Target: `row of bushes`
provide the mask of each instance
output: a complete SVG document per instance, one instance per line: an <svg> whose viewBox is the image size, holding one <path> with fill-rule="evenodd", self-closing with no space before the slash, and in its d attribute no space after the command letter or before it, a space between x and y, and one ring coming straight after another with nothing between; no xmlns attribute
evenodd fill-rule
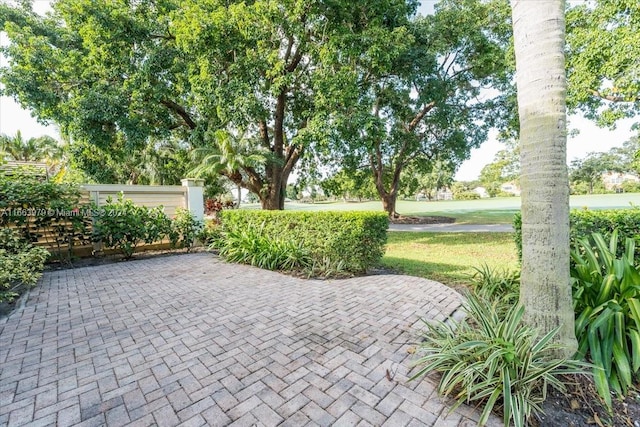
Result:
<svg viewBox="0 0 640 427"><path fill-rule="evenodd" d="M572 247L576 244L578 239L585 236L589 236L593 233L601 233L606 236L610 236L616 229L622 235L635 239L636 242L640 244L640 208L633 208L631 209L589 210L572 210L570 213L570 235ZM520 260L522 256L522 219L519 212L514 215L515 240L519 258ZM625 250L625 242L619 239L616 254L621 255ZM636 253L635 258L635 263L640 264L640 253Z"/></svg>
<svg viewBox="0 0 640 427"><path fill-rule="evenodd" d="M109 197L106 203L94 218L93 227L93 240L101 243L105 248L119 250L127 260L133 255L137 246L142 243L151 244L168 238L171 248L182 248L191 249L200 235L203 226L201 222L196 220L187 209L178 209L174 218L169 218L164 212L162 207L151 208L144 206L137 206L131 200L125 199L121 193L116 201Z"/></svg>
<svg viewBox="0 0 640 427"><path fill-rule="evenodd" d="M389 217L384 213L370 212L301 212L279 211L222 211L218 237L212 245L229 261L246 263L275 270L301 270L313 275L322 275L359 274L378 264L384 252Z"/></svg>
<svg viewBox="0 0 640 427"><path fill-rule="evenodd" d="M50 253L45 249L33 246L20 237L17 233L9 229L0 229L0 303L11 302L24 290L28 287L35 285L38 280L41 276L44 264Z"/></svg>

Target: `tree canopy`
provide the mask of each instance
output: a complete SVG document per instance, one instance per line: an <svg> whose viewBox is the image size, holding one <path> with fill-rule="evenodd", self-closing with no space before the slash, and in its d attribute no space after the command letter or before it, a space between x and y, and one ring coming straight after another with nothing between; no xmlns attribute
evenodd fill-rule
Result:
<svg viewBox="0 0 640 427"><path fill-rule="evenodd" d="M613 126L618 119L636 116L640 111L640 33L640 3L636 0L598 0L594 3L590 2L581 3L567 10L567 39L568 105L571 112L581 112L588 118L603 126Z"/></svg>
<svg viewBox="0 0 640 427"><path fill-rule="evenodd" d="M377 191L383 202L384 209L391 215L395 215L395 203L400 187L402 172L410 164L415 172L430 172L436 162L458 164L469 156L470 150L485 140L490 127L497 124L506 111L500 90L509 84L510 76L506 53L510 25L507 3L470 1L443 1L437 4L435 14L413 20L389 32L386 37L364 49L350 75L342 77L338 82L342 91L354 95L343 103L332 123L337 132L330 151L342 167L350 170L367 169L372 172Z"/></svg>
<svg viewBox="0 0 640 427"><path fill-rule="evenodd" d="M22 106L33 111L40 120L56 122L73 143L104 150L117 159L148 146L152 142L173 138L188 143L191 148L206 147L223 152L224 140L243 137L265 160L260 164L239 163L235 170L224 167L218 169L231 180L257 194L265 208L282 208L288 176L312 141L321 140L326 132L327 118L345 98L326 93L327 81L341 75L359 56L363 41L379 50L387 38L415 12L416 1L389 0L374 2L361 0L329 2L293 0L243 2L215 0L198 1L152 0L129 1L85 0L59 0L53 3L53 12L44 17L35 14L27 1L16 7L0 4L0 25L9 36L10 44L3 50L10 64L0 72L0 80L5 86L3 93L17 99Z"/></svg>

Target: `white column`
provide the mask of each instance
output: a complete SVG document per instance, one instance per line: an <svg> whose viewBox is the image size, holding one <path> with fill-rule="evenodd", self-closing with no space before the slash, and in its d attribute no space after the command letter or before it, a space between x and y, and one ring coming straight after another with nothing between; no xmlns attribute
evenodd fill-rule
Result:
<svg viewBox="0 0 640 427"><path fill-rule="evenodd" d="M204 217L204 207L203 192L204 180L200 179L186 178L181 180L182 186L187 188L186 200L187 208L196 219L201 221Z"/></svg>

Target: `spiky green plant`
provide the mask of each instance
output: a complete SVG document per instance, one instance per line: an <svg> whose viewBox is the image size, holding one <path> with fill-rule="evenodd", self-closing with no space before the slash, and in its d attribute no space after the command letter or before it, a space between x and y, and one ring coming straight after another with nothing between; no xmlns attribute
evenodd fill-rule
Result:
<svg viewBox="0 0 640 427"><path fill-rule="evenodd" d="M549 386L564 392L564 385L557 375L581 373L584 364L576 361L552 358L552 350L558 347L551 342L556 330L540 337L535 329L522 323L524 308L520 305L515 305L506 310L474 294L467 294L464 308L468 318L458 323L442 322L428 323L424 340L420 348L421 358L416 362L420 369L411 379L416 379L431 371L442 373L437 390L442 395L449 396L457 400L452 410L463 403L484 405L478 424L483 426L496 405L502 407L505 425L523 426L533 412L541 412L541 404L545 399Z"/></svg>
<svg viewBox="0 0 640 427"><path fill-rule="evenodd" d="M311 259L308 251L301 242L273 239L264 236L259 229L250 228L241 230L237 229L223 233L223 237L216 243L216 247L222 257L228 261L248 264L270 270L303 270L311 266Z"/></svg>
<svg viewBox="0 0 640 427"><path fill-rule="evenodd" d="M475 272L470 278L473 289L475 293L486 300L498 302L506 307L510 307L518 302L519 297L520 275L519 271L513 271L502 269L492 268L484 263L480 268L474 268Z"/></svg>

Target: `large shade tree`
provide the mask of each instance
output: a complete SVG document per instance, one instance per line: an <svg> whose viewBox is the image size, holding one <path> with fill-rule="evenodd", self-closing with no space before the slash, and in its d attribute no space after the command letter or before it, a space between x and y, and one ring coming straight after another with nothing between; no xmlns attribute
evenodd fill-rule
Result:
<svg viewBox="0 0 640 427"><path fill-rule="evenodd" d="M556 339L564 347L558 351L569 358L577 349L569 272L569 190L566 157L566 84L564 55L565 41L565 0L546 0L542 1L512 0L512 7L520 129L522 210L522 261L520 299L525 308L525 318L528 323L537 327L543 334L559 327Z"/></svg>
<svg viewBox="0 0 640 427"><path fill-rule="evenodd" d="M435 14L418 18L396 28L384 37L368 38L359 42L363 51L356 60L349 76L341 75L338 84L353 95L341 105L340 114L332 123L337 131L331 153L338 156L338 165L348 170L370 170L384 210L391 216L396 216L396 201L400 191L403 172L409 165L415 173L429 173L437 161L457 165L469 156L471 148L476 147L486 139L488 129L502 117L503 107L500 92L486 89L502 89L508 85L509 75L505 52L510 32L509 14L505 2L461 1L443 1L437 3Z"/></svg>
<svg viewBox="0 0 640 427"><path fill-rule="evenodd" d="M261 164L238 162L235 171L224 165L217 169L234 182L257 194L266 209L282 209L288 177L311 142L321 139L326 127L326 119L343 96L322 99L323 80L351 64L348 57L357 57L361 51L350 41L364 31L376 42L415 11L416 1L386 0L373 2L362 0L325 1L283 0L274 1L178 0L59 0L52 3L53 12L44 18L33 13L27 1L17 7L0 4L0 26L8 35L11 44L4 50L10 65L0 72L5 94L15 98L41 120L56 122L72 141L95 147L118 158L148 147L149 142L174 138L188 143L192 148L205 147L222 150L220 132L235 136L242 135L269 154ZM331 65L338 57L342 61L337 68ZM223 153L208 158L226 158Z"/></svg>
<svg viewBox="0 0 640 427"><path fill-rule="evenodd" d="M640 3L636 0L598 0L594 2L578 2L567 11L567 66L569 83L568 106L573 111L580 111L588 118L592 119L601 125L614 125L618 119L637 116L640 111L640 37Z"/></svg>

